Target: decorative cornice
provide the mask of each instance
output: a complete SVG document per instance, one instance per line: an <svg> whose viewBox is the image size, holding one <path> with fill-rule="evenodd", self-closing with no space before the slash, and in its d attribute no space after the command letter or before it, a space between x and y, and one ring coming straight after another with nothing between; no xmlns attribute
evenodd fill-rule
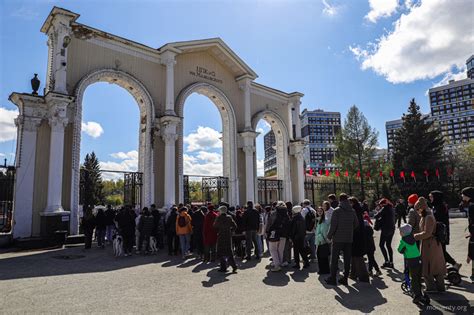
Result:
<svg viewBox="0 0 474 315"><path fill-rule="evenodd" d="M53 132L63 132L68 123L68 119L65 117L52 117L48 119L48 121L49 123Z"/></svg>

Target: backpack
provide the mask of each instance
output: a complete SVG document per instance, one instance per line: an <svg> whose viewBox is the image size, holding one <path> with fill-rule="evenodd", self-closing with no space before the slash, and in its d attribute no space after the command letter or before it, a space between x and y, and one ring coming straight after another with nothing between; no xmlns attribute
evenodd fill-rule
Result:
<svg viewBox="0 0 474 315"><path fill-rule="evenodd" d="M310 208L306 208L308 209L308 211L305 217L305 221L306 231L313 231L316 223L316 217L313 211L312 212Z"/></svg>
<svg viewBox="0 0 474 315"><path fill-rule="evenodd" d="M434 236L438 242L438 243L442 244L446 244L447 240L447 235L446 226L444 223L440 222L436 222L436 229L434 235Z"/></svg>
<svg viewBox="0 0 474 315"><path fill-rule="evenodd" d="M179 216L178 221L178 226L183 228L186 227L187 223L186 222L186 218L183 216Z"/></svg>

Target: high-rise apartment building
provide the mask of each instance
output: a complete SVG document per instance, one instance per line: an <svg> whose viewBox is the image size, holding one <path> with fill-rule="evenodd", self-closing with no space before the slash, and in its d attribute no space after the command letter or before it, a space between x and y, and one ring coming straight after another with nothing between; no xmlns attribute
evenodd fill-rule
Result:
<svg viewBox="0 0 474 315"><path fill-rule="evenodd" d="M276 141L274 133L271 129L270 131L265 134L264 137L264 176L271 176L276 174L277 164L276 159L277 161L275 148L276 144Z"/></svg>
<svg viewBox="0 0 474 315"><path fill-rule="evenodd" d="M334 162L336 150L336 136L341 128L341 114L338 112L327 112L319 109L310 111L306 109L304 109L300 117L301 121L302 137L307 143L307 149L305 153L305 162L307 168L318 169L326 169L333 170L336 166Z"/></svg>

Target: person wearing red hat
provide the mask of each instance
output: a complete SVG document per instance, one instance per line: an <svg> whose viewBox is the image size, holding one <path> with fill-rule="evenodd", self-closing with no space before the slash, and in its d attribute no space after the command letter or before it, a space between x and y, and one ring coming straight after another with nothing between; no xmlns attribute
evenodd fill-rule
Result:
<svg viewBox="0 0 474 315"><path fill-rule="evenodd" d="M411 194L407 199L409 211L408 212L408 224L412 225L413 230L413 234L419 233L420 231L419 225L420 221L420 217L414 208L414 206L418 200L418 198L419 198L417 194ZM417 244L419 248L420 243L418 240Z"/></svg>

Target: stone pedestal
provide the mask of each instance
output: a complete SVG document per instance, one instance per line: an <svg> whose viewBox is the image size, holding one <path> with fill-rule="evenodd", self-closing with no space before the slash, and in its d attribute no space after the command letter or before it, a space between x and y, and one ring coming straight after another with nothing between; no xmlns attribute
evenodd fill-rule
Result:
<svg viewBox="0 0 474 315"><path fill-rule="evenodd" d="M63 211L61 212L56 212L52 213L46 212L41 213L40 230L40 237L51 239L55 237L55 231L69 231L69 227L70 213L69 211Z"/></svg>

